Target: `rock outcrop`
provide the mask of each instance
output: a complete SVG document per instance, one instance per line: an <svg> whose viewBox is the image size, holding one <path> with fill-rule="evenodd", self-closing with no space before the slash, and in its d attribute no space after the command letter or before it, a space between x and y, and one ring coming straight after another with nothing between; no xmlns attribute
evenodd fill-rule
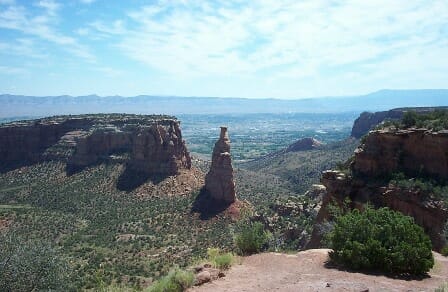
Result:
<svg viewBox="0 0 448 292"><path fill-rule="evenodd" d="M391 110L372 113L370 112L365 112L361 113L359 117L355 121L352 128L351 136L356 138L360 138L366 134L376 126L382 122L387 119L400 119L403 115L403 110L399 109L393 109Z"/></svg>
<svg viewBox="0 0 448 292"><path fill-rule="evenodd" d="M112 114L100 114L97 115L61 116L20 122L16 122L0 125L0 163L3 171L19 166L47 160L61 160L67 162L67 172L72 173L101 161L116 160L126 163L130 169L150 175L174 175L181 169L189 169L191 165L190 155L183 140L178 121L174 117L166 116L159 116Z"/></svg>
<svg viewBox="0 0 448 292"><path fill-rule="evenodd" d="M381 123L386 120L397 120L401 119L406 111L413 111L419 114L424 114L435 110L442 109L448 109L448 107L417 107L413 108L398 108L387 111L374 112L374 113L369 112L365 112L361 113L359 117L355 121L352 128L351 136L356 138L360 138L366 134L371 130Z"/></svg>
<svg viewBox="0 0 448 292"><path fill-rule="evenodd" d="M322 144L321 142L311 137L306 137L308 138L303 138L298 140L292 144L287 147L286 152L293 152L310 150L315 149L321 146Z"/></svg>
<svg viewBox="0 0 448 292"><path fill-rule="evenodd" d="M209 195L214 201L221 202L225 204L230 204L236 201L235 184L233 178L233 169L231 161L230 148L230 140L227 131L227 127L221 127L221 131L220 136L214 147L212 157L212 161L210 169L205 178L205 188Z"/></svg>
<svg viewBox="0 0 448 292"><path fill-rule="evenodd" d="M358 176L377 177L382 176L396 172L403 172L411 176L420 175L427 175L442 180L448 180L448 130L433 132L423 129L391 130L382 130L372 131L367 137L364 143L355 150L355 159L353 165L353 170Z"/></svg>
<svg viewBox="0 0 448 292"><path fill-rule="evenodd" d="M325 229L325 220L330 218L328 207L330 203L342 206L346 199L350 200L350 208L362 208L365 203L369 202L378 207L387 207L413 217L416 223L422 226L431 239L435 249L440 250L446 243L444 231L448 218L448 211L443 202L433 196L430 191L410 187L406 189L390 183L388 179L392 173L402 172L410 177L426 176L437 179L442 182L446 182L448 178L448 131L433 132L423 129L410 129L406 130L383 130L371 131L363 143L355 152L350 175L339 171L325 171L322 176L321 181L326 188L326 193L323 198L323 204L317 217L311 241L308 247L317 247L321 238L321 229Z"/></svg>

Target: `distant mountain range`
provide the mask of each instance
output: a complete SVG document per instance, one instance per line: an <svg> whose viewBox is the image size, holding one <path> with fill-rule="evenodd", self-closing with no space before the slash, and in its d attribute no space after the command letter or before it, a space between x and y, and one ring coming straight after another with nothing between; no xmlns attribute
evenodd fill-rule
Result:
<svg viewBox="0 0 448 292"><path fill-rule="evenodd" d="M0 96L0 118L17 117L58 115L63 114L104 113L172 114L202 114L285 113L291 112L302 113L329 113L375 111L380 111L400 107L439 106L448 106L448 89L425 89L421 90L382 90L370 94L357 96L312 98L291 100L277 99L226 98L208 97L149 96L122 97L118 96L101 97L96 95L82 96L28 96L4 94Z"/></svg>

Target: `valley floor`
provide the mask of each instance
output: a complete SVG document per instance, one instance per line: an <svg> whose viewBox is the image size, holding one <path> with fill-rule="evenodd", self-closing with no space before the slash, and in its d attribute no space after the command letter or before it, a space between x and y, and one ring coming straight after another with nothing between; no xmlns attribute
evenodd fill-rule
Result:
<svg viewBox="0 0 448 292"><path fill-rule="evenodd" d="M225 277L210 283L189 290L190 292L207 291L219 292L224 291L326 291L432 291L448 280L448 259L437 253L434 254L436 264L427 278L416 280L395 279L381 275L371 275L355 272L342 271L334 268L326 268L328 249L313 249L293 254L267 253L252 255L243 259L242 264L233 266L227 273Z"/></svg>

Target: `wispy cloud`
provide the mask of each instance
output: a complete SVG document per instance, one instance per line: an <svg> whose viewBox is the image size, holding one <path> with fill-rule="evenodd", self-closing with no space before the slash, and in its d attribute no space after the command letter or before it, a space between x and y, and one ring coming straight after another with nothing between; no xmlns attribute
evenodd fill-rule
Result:
<svg viewBox="0 0 448 292"><path fill-rule="evenodd" d="M30 73L26 70L27 69L13 67L5 66L0 66L0 75L22 75Z"/></svg>
<svg viewBox="0 0 448 292"><path fill-rule="evenodd" d="M446 74L448 66L448 0L348 0L344 1L326 0L269 0L247 1L239 0L217 1L195 0L113 1L78 0L71 1L49 0L0 0L0 53L4 73L14 67L25 68L27 64L47 63L62 81L69 71L71 76L87 80L96 79L95 84L82 87L98 93L97 86L103 86L103 92L131 90L136 93L156 92L165 94L192 95L305 97L323 95L365 93L383 88L447 87ZM116 82L111 83L112 76Z"/></svg>
<svg viewBox="0 0 448 292"><path fill-rule="evenodd" d="M44 59L49 57L48 53L43 51L36 45L34 40L27 38L20 38L12 42L0 42L0 48L1 54L14 55L26 58Z"/></svg>
<svg viewBox="0 0 448 292"><path fill-rule="evenodd" d="M7 5L14 4L15 2L15 0L0 0L0 5Z"/></svg>
<svg viewBox="0 0 448 292"><path fill-rule="evenodd" d="M77 39L60 32L55 29L59 17L57 14L61 6L54 1L48 0L39 1L39 2L35 5L45 10L41 13L34 13L22 6L16 5L9 6L4 10L0 12L0 28L19 31L26 35L33 36L45 41L55 44L72 54L85 60L94 61L95 57L91 54L86 46L79 43Z"/></svg>
<svg viewBox="0 0 448 292"><path fill-rule="evenodd" d="M367 64L385 59L390 61L403 58L403 52L410 48L443 47L441 40L448 37L443 29L448 23L448 3L443 1L399 0L393 2L384 0L335 2L328 0L291 1L287 0L266 0L262 1L227 1L222 6L212 2L196 1L161 1L155 5L147 6L128 14L129 18L120 21L120 30L115 29L115 24L96 26L97 31L110 34L121 32L124 36L118 45L128 56L163 72L188 75L195 74L218 74L222 75L245 74L255 74L270 69L271 78L283 78L288 75L294 78L335 70L344 66L351 66L352 70L362 69L366 71L371 70ZM135 26L124 33L123 29L125 21ZM430 57L431 52L423 49L421 53L423 58Z"/></svg>
<svg viewBox="0 0 448 292"><path fill-rule="evenodd" d="M47 10L47 13L51 15L55 15L57 11L60 7L60 5L56 2L52 0L42 0L37 3L37 6L41 7Z"/></svg>

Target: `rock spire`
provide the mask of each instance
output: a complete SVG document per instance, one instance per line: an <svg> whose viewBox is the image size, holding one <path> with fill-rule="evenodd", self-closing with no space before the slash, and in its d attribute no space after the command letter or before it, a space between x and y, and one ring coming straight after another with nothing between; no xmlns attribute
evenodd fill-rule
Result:
<svg viewBox="0 0 448 292"><path fill-rule="evenodd" d="M211 199L218 202L222 202L226 204L230 204L236 201L235 184L233 178L233 169L231 161L230 148L230 140L227 131L227 127L222 126L221 129L220 137L215 144L212 156L212 161L210 169L205 179L205 188Z"/></svg>

